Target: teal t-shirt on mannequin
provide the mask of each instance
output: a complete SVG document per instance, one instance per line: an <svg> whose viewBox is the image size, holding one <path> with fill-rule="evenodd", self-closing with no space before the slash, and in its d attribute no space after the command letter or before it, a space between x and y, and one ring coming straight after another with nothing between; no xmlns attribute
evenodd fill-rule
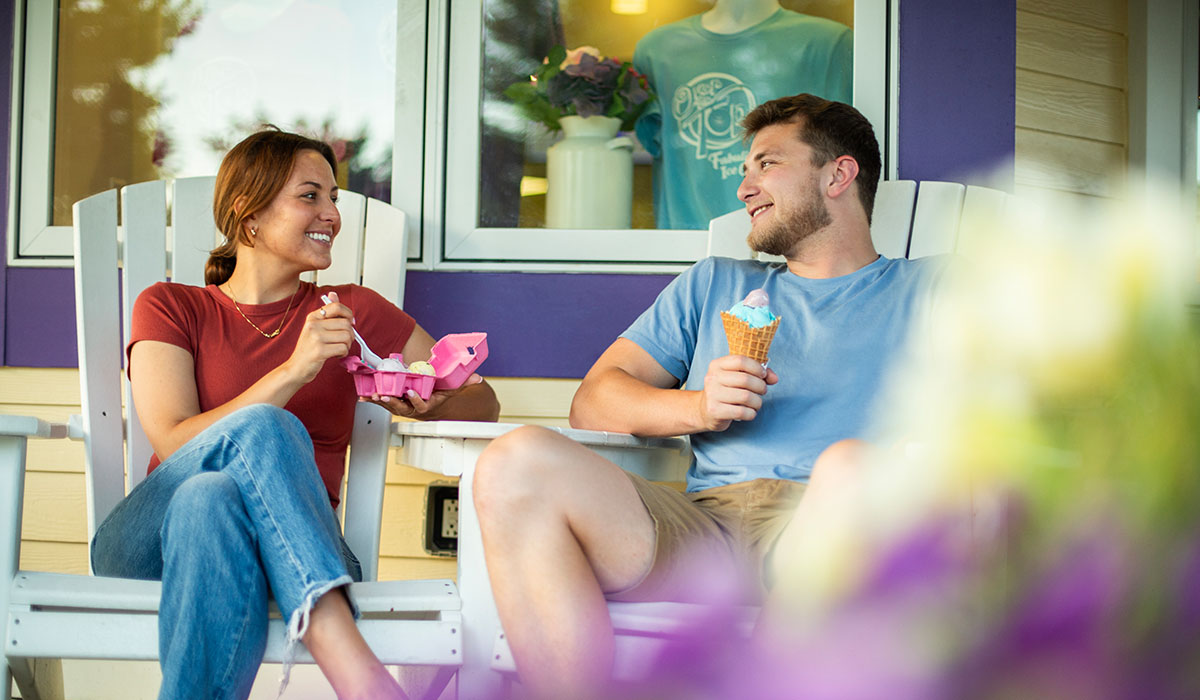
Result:
<svg viewBox="0 0 1200 700"><path fill-rule="evenodd" d="M671 282L655 301L622 335L646 351L687 390L701 390L710 361L730 354L720 314L758 287L769 293L771 309L781 320L769 352L769 364L780 380L768 388L755 420L733 423L726 431L697 433L690 436L694 458L687 478L688 492L761 478L807 481L817 456L829 445L844 438L866 438L875 399L881 392L887 370L904 349L911 326L953 258L944 255L916 260L879 258L851 274L829 279L809 279L791 273L785 264L706 257Z"/></svg>
<svg viewBox="0 0 1200 700"><path fill-rule="evenodd" d="M636 124L636 133L644 148L654 157L653 191L657 227L667 229L707 229L709 220L739 207L736 191L741 179L741 169L748 150L742 139L741 119L756 106L771 99L805 92L849 104L852 98L852 31L835 21L781 9L759 24L734 34L717 34L703 28L700 14L652 30L638 42L633 61L635 69L646 76L658 97Z"/></svg>

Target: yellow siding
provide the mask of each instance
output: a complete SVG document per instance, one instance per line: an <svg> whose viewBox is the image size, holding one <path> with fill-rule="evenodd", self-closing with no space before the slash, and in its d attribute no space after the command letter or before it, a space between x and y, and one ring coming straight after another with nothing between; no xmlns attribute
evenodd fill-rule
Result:
<svg viewBox="0 0 1200 700"><path fill-rule="evenodd" d="M1072 22L1063 21L1047 15L1019 11L1017 15L1017 67L1042 71L1090 83L1122 88L1126 86L1125 35Z"/></svg>
<svg viewBox="0 0 1200 700"><path fill-rule="evenodd" d="M1077 138L1056 133L1018 130L1016 136L1017 163L1016 167L1017 183L1022 185L1095 196L1115 196L1113 176L1120 173L1126 162L1125 147L1119 145Z"/></svg>
<svg viewBox="0 0 1200 700"><path fill-rule="evenodd" d="M82 443L64 440L33 440L29 442L20 567L27 569L71 573L87 573L86 514ZM380 579L453 578L455 559L430 556L423 549L425 485L434 481L446 481L445 477L397 463L394 456L388 466L381 537ZM78 372L73 369L39 369L0 367L0 414L30 415L61 423L80 411ZM565 425L570 402L579 380L490 378L502 405L501 421Z"/></svg>
<svg viewBox="0 0 1200 700"><path fill-rule="evenodd" d="M1077 23L1085 26L1098 28L1125 35L1127 24L1127 9L1126 0L1017 0L1017 10L1042 14Z"/></svg>
<svg viewBox="0 0 1200 700"><path fill-rule="evenodd" d="M1017 79L1023 88L1016 104L1017 121L1030 131L1068 135L1113 144L1125 144L1128 129L1126 121L1126 93L1123 89L1094 84L1018 68Z"/></svg>
<svg viewBox="0 0 1200 700"><path fill-rule="evenodd" d="M1016 23L1016 87L1015 182L1017 192L1050 191L1074 198L1108 197L1114 194L1115 183L1126 170L1128 137L1126 0L1018 0Z"/></svg>

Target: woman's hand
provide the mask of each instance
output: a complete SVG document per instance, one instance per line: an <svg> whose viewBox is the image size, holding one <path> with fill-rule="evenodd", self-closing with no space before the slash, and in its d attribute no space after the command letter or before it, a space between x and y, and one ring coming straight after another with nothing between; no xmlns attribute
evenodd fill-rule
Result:
<svg viewBox="0 0 1200 700"><path fill-rule="evenodd" d="M460 388L454 389L434 391L428 400L423 399L413 390L409 389L405 396L397 397L374 394L370 397L360 397L360 401L370 402L382 406L395 415L403 417L424 420L439 414L439 408L449 399L472 385L479 384L483 381L481 375L472 373Z"/></svg>
<svg viewBox="0 0 1200 700"><path fill-rule="evenodd" d="M285 364L291 376L302 384L306 384L315 378L328 359L347 356L354 339L352 329L353 313L349 308L339 303L337 292L329 292L330 303L308 314L293 352Z"/></svg>

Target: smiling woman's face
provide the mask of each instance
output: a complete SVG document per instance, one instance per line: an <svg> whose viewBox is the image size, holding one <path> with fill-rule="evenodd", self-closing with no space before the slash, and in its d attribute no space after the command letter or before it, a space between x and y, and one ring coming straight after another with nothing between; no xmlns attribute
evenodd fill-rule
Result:
<svg viewBox="0 0 1200 700"><path fill-rule="evenodd" d="M341 226L340 214L336 206L338 188L329 164L322 155L312 150L301 150L297 154L287 181L268 206L247 218L243 224L257 231L252 237L257 255L267 254L276 258L280 264L298 267L297 272L327 268L331 263L331 245Z"/></svg>

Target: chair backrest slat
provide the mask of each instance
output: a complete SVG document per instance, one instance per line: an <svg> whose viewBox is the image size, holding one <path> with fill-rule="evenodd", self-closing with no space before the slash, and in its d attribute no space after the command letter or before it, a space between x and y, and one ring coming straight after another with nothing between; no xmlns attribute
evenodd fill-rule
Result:
<svg viewBox="0 0 1200 700"><path fill-rule="evenodd" d="M171 281L204 287L204 268L211 250L216 246L217 234L212 213L212 207L215 177L180 178L175 180L171 204L172 214L172 242Z"/></svg>
<svg viewBox="0 0 1200 700"><path fill-rule="evenodd" d="M706 255L742 259L753 258L755 254L746 243L746 238L751 226L751 221L748 213L745 208L739 208L728 213L710 220L708 242Z"/></svg>
<svg viewBox="0 0 1200 700"><path fill-rule="evenodd" d="M340 232L334 241L332 252L332 263L329 268L316 272L316 282L321 285L356 284L360 282L363 259L363 229L365 216L366 198L359 194L351 192L340 192L337 205L342 221Z"/></svg>
<svg viewBox="0 0 1200 700"><path fill-rule="evenodd" d="M373 289L397 306L403 306L405 286L405 273L395 274L398 268L402 270L406 267L408 246L407 237L407 218L405 212L376 199L370 199L367 203L362 269L362 284Z"/></svg>
<svg viewBox="0 0 1200 700"><path fill-rule="evenodd" d="M985 224L1000 220L1011 199L1011 195L1002 190L978 186L967 186L960 221L958 238L955 251L967 257L975 257L985 231L991 231L996 229Z"/></svg>
<svg viewBox="0 0 1200 700"><path fill-rule="evenodd" d="M954 252L965 190L965 186L959 183L930 181L922 181L919 187L909 243L907 257L911 259Z"/></svg>
<svg viewBox="0 0 1200 700"><path fill-rule="evenodd" d="M872 215L871 232L872 241L877 252L888 258L904 258L906 253L912 222L917 186L916 182L911 180L881 181L878 187Z"/></svg>
<svg viewBox="0 0 1200 700"><path fill-rule="evenodd" d="M88 533L89 541L97 525L125 495L123 440L120 373L121 362L119 289L118 280L117 199L116 191L106 191L73 204L73 230L76 260L86 260L88 265L75 265L75 294L82 410L88 503Z"/></svg>
<svg viewBox="0 0 1200 700"><path fill-rule="evenodd" d="M167 264L166 247L166 186L162 180L129 185L121 190L122 214L124 233L121 255L123 269L122 282L122 325L121 348L127 347L130 339L133 302L144 289L166 279ZM130 382L123 380L126 412L126 456L127 490L132 490L145 476L145 467L154 453L136 412Z"/></svg>

